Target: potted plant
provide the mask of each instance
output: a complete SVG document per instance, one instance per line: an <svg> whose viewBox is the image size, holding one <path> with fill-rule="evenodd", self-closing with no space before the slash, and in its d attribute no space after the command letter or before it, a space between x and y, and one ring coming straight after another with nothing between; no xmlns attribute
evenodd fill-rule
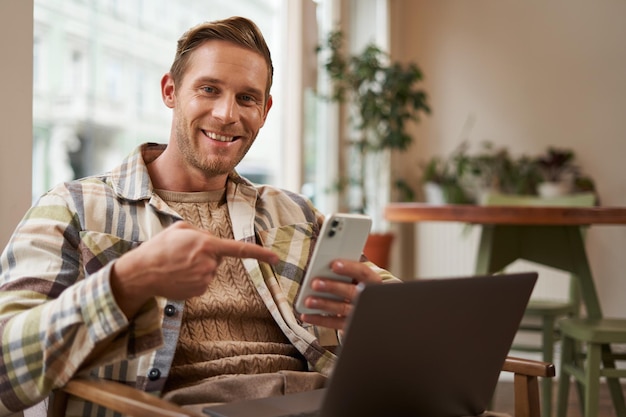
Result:
<svg viewBox="0 0 626 417"><path fill-rule="evenodd" d="M427 94L419 87L423 77L421 71L415 63L403 64L390 61L388 54L372 43L368 44L360 53L353 55L347 53L343 46L344 37L342 31L332 31L323 45L318 46L317 52L326 58L322 65L330 79L332 91L326 98L345 105L350 115L349 120L351 134L341 142L348 148L346 154L350 163L343 164L345 168L337 183L337 188L343 196L347 198L347 205L351 211L369 213L380 189L386 189L386 185L379 184L381 177L381 157L392 151L406 151L413 141L413 137L406 132L407 122L419 120L420 113L429 113L430 109L427 103ZM374 221L374 231L377 227L379 216L372 216Z"/></svg>
<svg viewBox="0 0 626 417"><path fill-rule="evenodd" d="M422 179L424 195L427 202L433 204L461 204L470 202L466 192L461 182L468 167L468 159L466 153L467 145L464 141L449 157L434 156L429 159L422 169Z"/></svg>
<svg viewBox="0 0 626 417"><path fill-rule="evenodd" d="M569 194L571 192L574 181L579 173L579 168L575 162L575 154L572 150L553 147L549 147L545 154L541 155L536 158L536 163L543 179L537 186L537 191L540 196L548 198Z"/></svg>
<svg viewBox="0 0 626 417"><path fill-rule="evenodd" d="M525 155L512 159L512 163L510 171L506 173L503 182L502 192L506 194L521 195L536 195L537 186L541 181L541 175L533 157Z"/></svg>
<svg viewBox="0 0 626 417"><path fill-rule="evenodd" d="M447 198L447 202L463 203L468 202L475 203L479 202L484 194L491 192L507 192L512 186L515 168L515 162L511 157L506 147L496 147L492 142L486 141L481 142L478 151L470 152L470 144L465 141L460 144L446 160L431 159L423 174L423 179L427 186L431 180L444 190L444 188L452 189L455 194L456 201ZM454 189L458 188L462 194ZM438 161L440 166L436 167Z"/></svg>
<svg viewBox="0 0 626 417"><path fill-rule="evenodd" d="M535 158L524 155L517 157L513 157L506 147L498 147L488 141L483 141L477 152L470 152L468 142L463 142L448 158L434 157L430 159L423 170L422 179L427 197L429 193L440 193L445 203L479 203L490 193L521 195L533 195L541 178Z"/></svg>
<svg viewBox="0 0 626 417"><path fill-rule="evenodd" d="M537 187L537 191L539 195L547 198L571 193L590 192L596 193L595 183L591 177L584 174L577 162L575 153L569 149L549 147L543 155L536 157L535 162L541 174L542 181L538 182Z"/></svg>
<svg viewBox="0 0 626 417"><path fill-rule="evenodd" d="M507 148L495 146L491 141L484 141L480 143L478 151L474 153L468 153L465 157L467 167L461 181L470 196L474 202L479 202L484 194L492 192L501 192L508 186L507 181L513 169L513 163L511 157Z"/></svg>

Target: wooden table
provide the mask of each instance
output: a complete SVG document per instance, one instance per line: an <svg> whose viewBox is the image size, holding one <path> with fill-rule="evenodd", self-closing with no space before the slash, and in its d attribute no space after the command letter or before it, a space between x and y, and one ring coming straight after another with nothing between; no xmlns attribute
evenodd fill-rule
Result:
<svg viewBox="0 0 626 417"><path fill-rule="evenodd" d="M524 259L560 269L570 273L576 278L580 288L582 301L590 318L602 318L602 311L586 253L583 236L584 226L603 224L608 225L626 225L626 208L618 207L551 207L505 206L451 205L434 205L419 203L390 203L385 210L385 219L394 222L406 222L447 221L478 224L482 225L476 268L476 274L490 273L499 271L517 259Z"/></svg>
<svg viewBox="0 0 626 417"><path fill-rule="evenodd" d="M603 314L586 253L584 242L584 230L589 226L602 224L607 225L626 225L626 208L616 207L562 207L506 206L446 205L440 206L416 203L397 203L386 206L385 215L387 220L398 222L448 221L478 224L482 226L476 266L476 274L484 274L500 271L517 259L524 259L560 269L569 272L578 284L580 298L586 309L586 315L590 318L602 318ZM622 389L617 379L608 379L612 399L615 405L624 404ZM603 353L607 354L604 361L606 367L615 367L615 362L611 357L611 348L609 344L601 346ZM550 383L546 389L551 389Z"/></svg>

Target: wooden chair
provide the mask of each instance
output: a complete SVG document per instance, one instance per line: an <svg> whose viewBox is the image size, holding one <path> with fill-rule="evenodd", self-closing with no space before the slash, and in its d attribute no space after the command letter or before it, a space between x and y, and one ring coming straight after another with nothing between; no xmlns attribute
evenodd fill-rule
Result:
<svg viewBox="0 0 626 417"><path fill-rule="evenodd" d="M520 332L539 335L541 341L539 345L524 343L514 342L511 350L517 352L534 352L541 353L543 361L552 363L554 359L554 346L560 339L560 333L557 323L560 319L570 317L577 317L580 307L580 295L575 280L570 279L568 298L563 300L531 298L525 312L524 317L519 328ZM485 196L483 205L520 206L549 206L590 207L595 205L596 197L594 193L581 193L551 198L541 198L534 196L528 196L506 195L494 193ZM542 415L546 417L550 417L552 410L553 388L551 379L544 379L542 383L541 392L543 408Z"/></svg>
<svg viewBox="0 0 626 417"><path fill-rule="evenodd" d="M184 417L197 415L174 404L114 381L76 378L72 380L61 390L55 392L54 400L52 406L52 416L63 416L68 395L72 395L89 401L125 415L137 417ZM540 417L540 404L538 382L538 377L553 377L555 373L554 364L518 358L507 357L503 365L503 371L514 373L515 417Z"/></svg>

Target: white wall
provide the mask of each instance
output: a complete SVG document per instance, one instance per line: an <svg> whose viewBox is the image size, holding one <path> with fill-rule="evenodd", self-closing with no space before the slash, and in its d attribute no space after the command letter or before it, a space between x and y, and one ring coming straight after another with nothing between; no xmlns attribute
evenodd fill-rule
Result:
<svg viewBox="0 0 626 417"><path fill-rule="evenodd" d="M32 120L32 77L33 37L33 4L31 0L1 0L0 5L0 54L2 65L0 72L0 89L2 96L0 103L0 176L0 248L4 247L15 227L31 203Z"/></svg>
<svg viewBox="0 0 626 417"><path fill-rule="evenodd" d="M575 1L567 0L529 0L523 1L495 0L391 0L392 53L399 59L418 61L424 72L433 113L416 127L417 144L409 157L404 159L404 173L417 183L419 171L416 164L432 153L443 154L451 151L460 141L463 127L468 120L475 122L469 136L473 142L488 140L508 146L512 152L534 154L541 152L549 145L573 148L586 172L596 180L602 205L626 206L626 174L623 169L626 156L626 49L623 44L626 37L626 2L615 0ZM626 226L601 226L591 228L588 238L588 252L605 314L626 317L626 304L622 301L626 290Z"/></svg>

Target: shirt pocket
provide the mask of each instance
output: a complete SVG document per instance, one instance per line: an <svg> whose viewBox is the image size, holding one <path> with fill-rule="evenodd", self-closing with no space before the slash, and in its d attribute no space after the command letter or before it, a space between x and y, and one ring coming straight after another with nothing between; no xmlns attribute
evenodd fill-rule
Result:
<svg viewBox="0 0 626 417"><path fill-rule="evenodd" d="M273 267L281 286L290 293L297 289L303 278L306 267L319 231L319 227L314 223L303 222L294 224L287 225L272 229L259 231L258 235L262 245L274 251L280 257L280 262Z"/></svg>
<svg viewBox="0 0 626 417"><path fill-rule="evenodd" d="M139 246L141 242L126 240L114 235L99 232L89 231L82 231L80 234L80 241L79 248L82 258L83 267L86 274L93 274L110 262L118 258L125 253Z"/></svg>

